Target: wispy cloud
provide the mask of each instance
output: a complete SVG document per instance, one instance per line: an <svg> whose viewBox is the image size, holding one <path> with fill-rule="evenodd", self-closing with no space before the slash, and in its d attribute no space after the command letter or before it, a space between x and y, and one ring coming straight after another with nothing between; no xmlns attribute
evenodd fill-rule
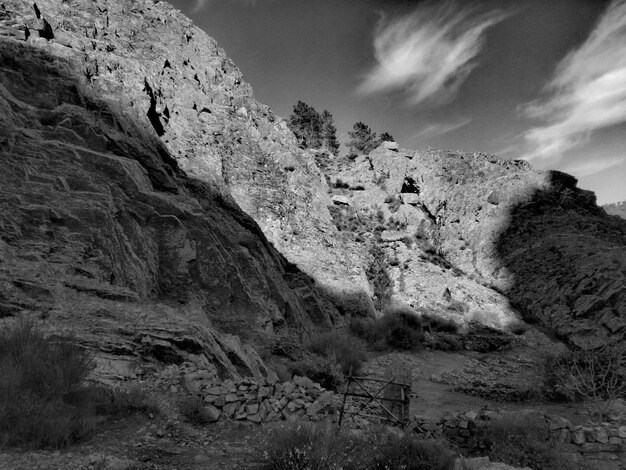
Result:
<svg viewBox="0 0 626 470"><path fill-rule="evenodd" d="M195 14L196 13L204 9L208 4L210 0L195 0L195 2L194 6L192 10Z"/></svg>
<svg viewBox="0 0 626 470"><path fill-rule="evenodd" d="M472 120L469 118L465 118L453 122L441 123L434 123L427 126L422 129L412 136L411 140L419 138L431 138L443 135L453 131L462 127L468 124Z"/></svg>
<svg viewBox="0 0 626 470"><path fill-rule="evenodd" d="M599 173L613 167L620 165L626 161L626 156L598 156L592 160L591 160L569 164L564 167L563 170L578 177L584 177Z"/></svg>
<svg viewBox="0 0 626 470"><path fill-rule="evenodd" d="M406 92L410 104L415 105L428 101L441 103L451 100L456 94L459 88L477 64L475 59L483 47L485 33L488 28L503 20L507 15L502 12L480 12L474 9L463 8L450 1L438 6L432 4L418 7L413 13L404 16L389 19L382 18L376 30L374 41L374 53L376 64L365 77L358 90L363 95L399 90Z"/></svg>
<svg viewBox="0 0 626 470"><path fill-rule="evenodd" d="M192 13L197 13L206 8L213 0L194 0L194 6L192 9ZM231 1L251 6L256 6L258 0L231 0Z"/></svg>
<svg viewBox="0 0 626 470"><path fill-rule="evenodd" d="M551 160L558 161L568 151L588 140L592 132L626 122L626 0L614 0L599 20L595 28L587 40L578 48L569 53L559 64L555 74L546 89L551 94L546 101L532 103L526 109L527 116L542 119L545 124L531 129L523 135L530 149L525 158L533 160Z"/></svg>

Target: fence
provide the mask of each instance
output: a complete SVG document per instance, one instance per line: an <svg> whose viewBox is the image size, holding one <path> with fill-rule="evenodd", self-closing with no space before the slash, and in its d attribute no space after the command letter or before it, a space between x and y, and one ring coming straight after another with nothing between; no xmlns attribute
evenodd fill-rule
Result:
<svg viewBox="0 0 626 470"><path fill-rule="evenodd" d="M395 375L389 379L381 379L353 376L351 371L348 376L340 413L338 425L340 427L343 421L344 415L355 415L367 418L373 418L390 422L401 427L407 426L409 422L409 414L411 391L411 384L396 381ZM345 409L348 397L352 397L358 400L363 400L354 411ZM371 403L379 404L380 414L374 415L367 412L366 408ZM367 383L382 384L373 393L366 385Z"/></svg>

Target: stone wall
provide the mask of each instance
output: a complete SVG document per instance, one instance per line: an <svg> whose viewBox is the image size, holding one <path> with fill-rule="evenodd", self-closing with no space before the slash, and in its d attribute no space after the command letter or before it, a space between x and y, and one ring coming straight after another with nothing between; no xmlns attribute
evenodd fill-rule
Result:
<svg viewBox="0 0 626 470"><path fill-rule="evenodd" d="M202 398L206 405L204 410L210 421L230 419L258 423L294 419L301 419L309 421L318 421L327 416L335 413L336 407L332 392L326 390L306 377L294 376L293 381L280 383L276 376L270 376L266 379L245 378L237 381L231 380L220 381L210 377L203 369L182 376L182 385L190 392Z"/></svg>
<svg viewBox="0 0 626 470"><path fill-rule="evenodd" d="M604 423L594 426L575 426L566 419L555 416L549 416L535 410L527 410L510 416L520 417L526 415L531 415L543 419L550 432L551 437L564 455L574 464L581 464L586 468L601 470L618 470L626 468L626 426L612 423ZM465 447L477 428L484 427L503 418L505 414L491 410L481 410L446 415L440 420L435 422L415 417L407 431L429 438L438 438L444 436L457 445Z"/></svg>

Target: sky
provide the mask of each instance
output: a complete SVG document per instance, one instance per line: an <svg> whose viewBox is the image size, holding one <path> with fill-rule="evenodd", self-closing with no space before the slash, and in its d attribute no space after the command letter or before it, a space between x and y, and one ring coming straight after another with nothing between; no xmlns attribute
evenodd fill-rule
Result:
<svg viewBox="0 0 626 470"><path fill-rule="evenodd" d="M580 187L596 192L600 204L626 200L626 0L465 0L461 1L375 0L169 0L222 46L254 89L255 97L282 117L288 117L299 99L320 111L327 109L334 117L342 144L349 140L347 133L358 120L365 123L378 133L389 132L402 147L425 150L429 147L455 151L478 152L528 160L536 170L557 169L577 176Z"/></svg>

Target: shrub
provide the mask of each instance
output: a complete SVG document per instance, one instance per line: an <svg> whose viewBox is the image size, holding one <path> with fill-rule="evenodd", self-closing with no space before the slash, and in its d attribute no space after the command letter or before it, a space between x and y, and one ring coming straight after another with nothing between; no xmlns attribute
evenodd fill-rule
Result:
<svg viewBox="0 0 626 470"><path fill-rule="evenodd" d="M60 448L89 437L95 429L98 414L125 416L138 412L157 412L158 408L139 388L124 391L86 385L86 379L92 368L92 360L86 351L77 345L72 338L55 338L45 337L40 329L32 322L24 321L11 328L6 328L0 332L0 446L18 446L30 448Z"/></svg>
<svg viewBox="0 0 626 470"><path fill-rule="evenodd" d="M159 408L156 402L144 391L137 386L125 390L123 389L114 389L102 388L96 399L96 411L101 414L118 417L129 416L136 414L144 414L146 415L159 413Z"/></svg>
<svg viewBox="0 0 626 470"><path fill-rule="evenodd" d="M455 457L454 453L447 448L441 443L437 442L421 440L407 436L394 440L387 445L382 446L377 451L371 466L372 470L402 469L411 470L452 470L454 467Z"/></svg>
<svg viewBox="0 0 626 470"><path fill-rule="evenodd" d="M432 331L456 334L459 330L459 325L452 320L446 318L430 316L431 315L424 315L424 320L426 320L431 330Z"/></svg>
<svg viewBox="0 0 626 470"><path fill-rule="evenodd" d="M453 468L454 454L442 444L437 442L423 441L406 436L384 445L377 445L362 434L352 434L336 430L323 424L303 423L291 423L276 426L262 442L267 470L293 470L297 469L318 470L394 470L398 469L415 470L447 470Z"/></svg>
<svg viewBox="0 0 626 470"><path fill-rule="evenodd" d="M528 324L520 320L519 321L515 321L509 324L508 328L510 332L516 335L523 335L529 328Z"/></svg>
<svg viewBox="0 0 626 470"><path fill-rule="evenodd" d="M344 382L345 377L343 372L341 366L334 357L329 357L321 356L316 354L308 353L303 358L292 365L292 375L298 375L305 376L318 383L327 389L338 389Z"/></svg>
<svg viewBox="0 0 626 470"><path fill-rule="evenodd" d="M544 392L549 398L559 401L584 400L591 402L595 414L601 419L616 399L623 397L626 392L626 372L624 368L624 356L626 352L626 346L620 345L609 345L597 350L578 350L555 356L547 356L544 366Z"/></svg>
<svg viewBox="0 0 626 470"><path fill-rule="evenodd" d="M345 189L349 188L349 184L345 183L342 179L338 178L337 179L334 184L334 188L338 188Z"/></svg>
<svg viewBox="0 0 626 470"><path fill-rule="evenodd" d="M267 464L266 470L293 470L297 469L316 470L362 470L368 468L370 459L370 448L365 438L361 436L350 435L343 432L336 432L331 428L322 424L306 423L291 423L277 426L271 430L263 443L264 452L263 457Z"/></svg>
<svg viewBox="0 0 626 470"><path fill-rule="evenodd" d="M366 270L366 275L373 288L374 296L374 305L380 310L387 302L391 295L391 280L387 268L387 260L384 251L377 245L373 245L370 250L371 260Z"/></svg>
<svg viewBox="0 0 626 470"><path fill-rule="evenodd" d="M194 396L189 396L182 399L179 405L179 409L181 413L185 418L192 423L197 424L202 424L207 422L206 418L205 420L204 407L206 405L200 397L193 395Z"/></svg>
<svg viewBox="0 0 626 470"><path fill-rule="evenodd" d="M92 411L84 398L85 389L84 382L92 367L89 355L69 338L47 339L33 322L23 321L11 328L5 328L0 334L0 444L6 446L21 446L35 448L51 447L58 448L79 440L90 434L95 425Z"/></svg>
<svg viewBox="0 0 626 470"><path fill-rule="evenodd" d="M388 347L404 350L414 350L420 347L423 339L423 335L421 319L410 309L396 308L394 309L387 309L381 318L377 319L369 318L362 319L356 318L351 320L350 327L351 332L361 338L377 349L384 349Z"/></svg>
<svg viewBox="0 0 626 470"><path fill-rule="evenodd" d="M386 341L389 346L402 350L414 350L419 348L423 339L423 335L421 319L413 312L402 308L386 310L381 320L381 325L384 332Z"/></svg>
<svg viewBox="0 0 626 470"><path fill-rule="evenodd" d="M470 452L474 455L479 456L487 455L494 461L505 463L509 465L527 467L539 470L551 468L571 468L568 462L564 462L558 452L558 444L550 439L550 432L544 418L538 415L517 415L509 415L480 427L476 428L468 443Z"/></svg>
<svg viewBox="0 0 626 470"><path fill-rule="evenodd" d="M303 358L304 349L300 340L297 334L289 330L285 330L275 336L271 345L270 350L273 355L286 358L290 360L297 360Z"/></svg>
<svg viewBox="0 0 626 470"><path fill-rule="evenodd" d="M364 345L358 338L336 332L329 332L318 335L307 345L307 349L315 354L333 359L339 364L342 372L347 375L351 369L353 373L358 373L363 363L367 358Z"/></svg>

